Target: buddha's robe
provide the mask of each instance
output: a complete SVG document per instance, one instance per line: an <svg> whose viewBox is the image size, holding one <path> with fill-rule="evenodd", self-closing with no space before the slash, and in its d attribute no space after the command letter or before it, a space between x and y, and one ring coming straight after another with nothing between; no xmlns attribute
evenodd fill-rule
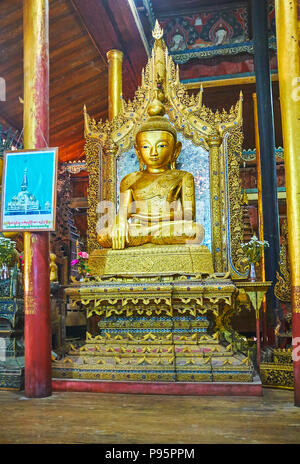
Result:
<svg viewBox="0 0 300 464"><path fill-rule="evenodd" d="M202 225L194 222L195 210L194 179L191 173L177 170L167 170L160 173L149 173L145 171L134 172L124 177L120 186L120 206L119 215L125 206L128 223L128 231L126 239L126 246L139 246L147 243L160 244L167 244L202 243L204 236L204 229ZM112 248L111 234L113 225L101 230L98 234L98 241L104 247ZM123 195L125 199L123 203L122 199Z"/></svg>

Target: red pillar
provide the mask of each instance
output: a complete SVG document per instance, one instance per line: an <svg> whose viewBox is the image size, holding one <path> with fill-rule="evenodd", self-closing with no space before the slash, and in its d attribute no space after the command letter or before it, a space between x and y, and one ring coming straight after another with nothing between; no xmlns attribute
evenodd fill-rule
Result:
<svg viewBox="0 0 300 464"><path fill-rule="evenodd" d="M260 370L261 356L261 340L260 325L260 321L259 314L257 318L256 316L256 335L257 341L256 339L257 349L257 362L258 370Z"/></svg>
<svg viewBox="0 0 300 464"><path fill-rule="evenodd" d="M49 232L24 232L24 255L25 259L24 280L25 324L24 330L25 340L25 396L30 397L46 397L52 394L51 377L51 338L50 305L49 254ZM43 148L48 145L49 129L49 34L48 30L49 20L49 11L48 0L24 0L24 149L34 149Z"/></svg>
<svg viewBox="0 0 300 464"><path fill-rule="evenodd" d="M293 345L293 355L294 377L294 398L295 406L300 407L300 313L293 312L292 319L292 325L293 339L292 337ZM298 300L299 296L300 291L298 293ZM298 303L299 306L299 300Z"/></svg>

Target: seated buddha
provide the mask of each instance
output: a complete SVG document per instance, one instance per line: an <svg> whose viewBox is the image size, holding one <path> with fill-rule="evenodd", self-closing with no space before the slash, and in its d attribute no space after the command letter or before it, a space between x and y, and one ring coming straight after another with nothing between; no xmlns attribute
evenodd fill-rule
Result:
<svg viewBox="0 0 300 464"><path fill-rule="evenodd" d="M202 225L195 222L195 194L194 179L191 173L175 169L176 162L181 149L181 142L177 141L176 130L165 116L165 109L163 103L156 98L149 106L148 112L149 118L139 127L135 140L135 149L140 165L140 171L130 173L123 178L120 185L120 191L119 210L112 224L98 231L98 242L102 247L119 250L132 246L138 246L146 244L164 245L175 244L201 244L204 237L204 229Z"/></svg>

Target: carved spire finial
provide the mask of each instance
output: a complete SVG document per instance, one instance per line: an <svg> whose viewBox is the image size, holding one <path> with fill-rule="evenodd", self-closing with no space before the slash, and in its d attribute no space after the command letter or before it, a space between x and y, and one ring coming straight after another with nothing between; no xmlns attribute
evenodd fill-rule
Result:
<svg viewBox="0 0 300 464"><path fill-rule="evenodd" d="M163 36L163 30L160 26L158 20L156 20L154 29L152 33L153 38L157 40L161 39Z"/></svg>

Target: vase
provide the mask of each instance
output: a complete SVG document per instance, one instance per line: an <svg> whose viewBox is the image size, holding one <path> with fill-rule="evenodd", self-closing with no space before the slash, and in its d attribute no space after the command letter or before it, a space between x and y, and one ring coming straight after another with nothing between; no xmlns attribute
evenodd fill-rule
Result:
<svg viewBox="0 0 300 464"><path fill-rule="evenodd" d="M255 282L256 280L256 276L255 263L251 262L250 265L250 280L251 282Z"/></svg>

